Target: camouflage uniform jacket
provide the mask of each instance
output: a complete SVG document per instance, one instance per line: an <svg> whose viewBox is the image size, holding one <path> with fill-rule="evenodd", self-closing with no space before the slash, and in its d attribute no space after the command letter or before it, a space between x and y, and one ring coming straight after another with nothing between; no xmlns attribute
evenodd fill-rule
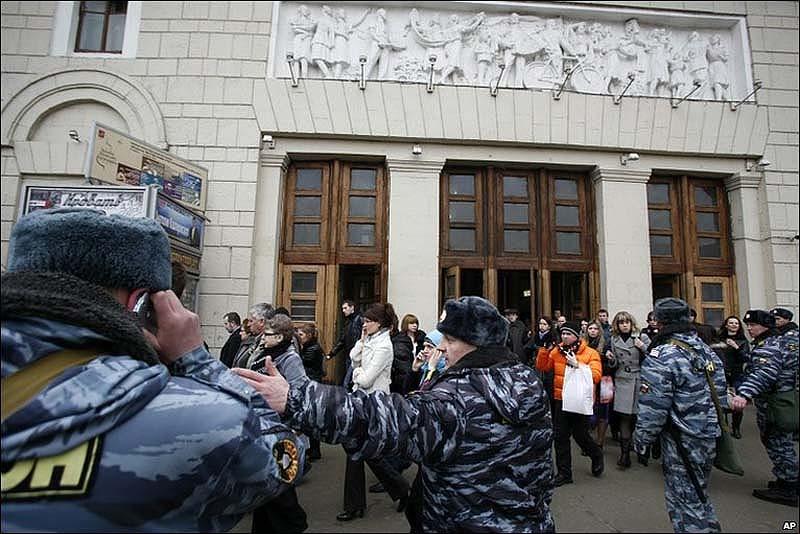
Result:
<svg viewBox="0 0 800 534"><path fill-rule="evenodd" d="M771 392L787 391L797 387L798 379L798 359L797 330L788 330L785 334L781 335L759 337L754 340L750 356L750 363L741 384L737 389L737 393L745 398L752 399Z"/></svg>
<svg viewBox="0 0 800 534"><path fill-rule="evenodd" d="M342 388L310 382L303 386L291 388L286 413L292 425L329 443L341 442L356 460L397 455L420 464L423 499L422 520L424 530L433 532L500 531L514 532L553 531L554 523L550 511L552 492L552 427L546 394L534 370L517 362L506 347L483 347L465 356L433 381L429 389L404 396L379 391L369 394L359 391L349 394Z"/></svg>
<svg viewBox="0 0 800 534"><path fill-rule="evenodd" d="M642 449L656 440L669 420L684 435L706 440L716 439L720 434L718 419L704 369L709 362L714 363L713 382L723 408L727 406L726 384L721 359L694 333L675 333L670 338L692 346L693 353L671 343L661 344L651 349L641 366L641 383L639 399L639 411L633 443L637 449Z"/></svg>
<svg viewBox="0 0 800 534"><path fill-rule="evenodd" d="M2 531L227 531L235 525L243 514L289 487L303 464L303 446L259 396L201 346L176 360L170 367L99 348L95 359L66 369L2 423ZM7 275L3 275L2 374L4 379L43 357L66 347L81 348L113 347L116 341L110 337L117 328L142 337L134 320L109 306L80 305L78 293L71 300L50 294L45 298L64 302L62 315L80 313L84 322L89 316L100 317L97 329L20 313L27 304L18 295L16 308L9 311ZM109 330L100 323L123 325ZM42 311L50 304L40 297Z"/></svg>

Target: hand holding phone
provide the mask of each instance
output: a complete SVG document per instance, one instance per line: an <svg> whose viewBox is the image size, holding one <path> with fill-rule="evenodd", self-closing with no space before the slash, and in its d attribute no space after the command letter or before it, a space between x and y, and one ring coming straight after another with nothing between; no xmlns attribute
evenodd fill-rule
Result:
<svg viewBox="0 0 800 534"><path fill-rule="evenodd" d="M144 329L144 335L157 351L164 365L173 362L189 352L203 345L199 316L185 308L175 294L170 290L153 293L148 296L151 320L157 323L156 333L152 333L149 329ZM146 308L143 304L142 309Z"/></svg>

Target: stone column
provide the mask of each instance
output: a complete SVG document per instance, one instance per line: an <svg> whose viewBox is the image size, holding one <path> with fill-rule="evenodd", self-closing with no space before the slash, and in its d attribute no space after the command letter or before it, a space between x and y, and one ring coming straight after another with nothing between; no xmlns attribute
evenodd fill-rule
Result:
<svg viewBox="0 0 800 534"><path fill-rule="evenodd" d="M288 167L288 158L285 154L270 153L261 155L256 199L252 256L252 268L250 284L250 304L261 302L275 303L279 272L277 272L280 241L284 184L283 178Z"/></svg>
<svg viewBox="0 0 800 534"><path fill-rule="evenodd" d="M439 281L440 185L440 175L445 160L405 160L387 159L389 179L388 293L387 300L393 304L399 317L411 312L419 318L421 329L432 330L438 318Z"/></svg>
<svg viewBox="0 0 800 534"><path fill-rule="evenodd" d="M775 295L774 280L769 277L773 272L770 248L765 240L769 237L762 232L765 204L761 200L759 191L762 175L753 173L736 174L725 180L725 184L729 202L731 226L730 231L734 255L740 316L747 309L769 309L768 295Z"/></svg>
<svg viewBox="0 0 800 534"><path fill-rule="evenodd" d="M653 305L650 250L648 234L649 225L646 184L651 174L651 169L619 169L597 168L591 174L595 187L597 237L600 277L600 292L601 306L609 310L610 316L620 311L629 311L641 326Z"/></svg>

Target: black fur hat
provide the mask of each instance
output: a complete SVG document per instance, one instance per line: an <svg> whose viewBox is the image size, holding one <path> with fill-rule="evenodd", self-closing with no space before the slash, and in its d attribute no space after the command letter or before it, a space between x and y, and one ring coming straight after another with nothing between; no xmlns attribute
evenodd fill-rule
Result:
<svg viewBox="0 0 800 534"><path fill-rule="evenodd" d="M777 307L770 310L770 314L776 317L780 317L788 321L791 321L793 317L793 313L789 310L784 308Z"/></svg>
<svg viewBox="0 0 800 534"><path fill-rule="evenodd" d="M106 288L165 290L171 287L171 265L169 239L159 223L151 219L110 215L98 210L75 208L62 208L35 211L22 217L13 228L10 239L8 261L8 272L37 271L67 273Z"/></svg>
<svg viewBox="0 0 800 534"><path fill-rule="evenodd" d="M758 309L753 310L748 310L745 314L743 318L744 323L758 324L767 328L774 328L776 325L775 320L773 315L766 311Z"/></svg>
<svg viewBox="0 0 800 534"><path fill-rule="evenodd" d="M662 325L686 323L691 323L690 310L688 304L681 299L670 297L657 300L654 306L654 316Z"/></svg>
<svg viewBox="0 0 800 534"><path fill-rule="evenodd" d="M508 333L509 323L490 302L482 298L473 296L466 296L458 299L453 299L446 302L443 317L436 327L439 331L477 347L505 344Z"/></svg>

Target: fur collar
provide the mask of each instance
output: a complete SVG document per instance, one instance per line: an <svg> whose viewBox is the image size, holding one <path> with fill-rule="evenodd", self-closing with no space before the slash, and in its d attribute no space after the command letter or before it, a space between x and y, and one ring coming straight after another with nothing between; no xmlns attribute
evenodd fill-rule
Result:
<svg viewBox="0 0 800 534"><path fill-rule="evenodd" d="M54 272L15 272L2 274L0 314L3 320L36 317L54 320L69 324L88 328L108 339L108 345L97 349L107 350L114 354L123 354L152 365L159 363L158 355L145 338L135 316L121 305L103 288L69 274Z"/></svg>

